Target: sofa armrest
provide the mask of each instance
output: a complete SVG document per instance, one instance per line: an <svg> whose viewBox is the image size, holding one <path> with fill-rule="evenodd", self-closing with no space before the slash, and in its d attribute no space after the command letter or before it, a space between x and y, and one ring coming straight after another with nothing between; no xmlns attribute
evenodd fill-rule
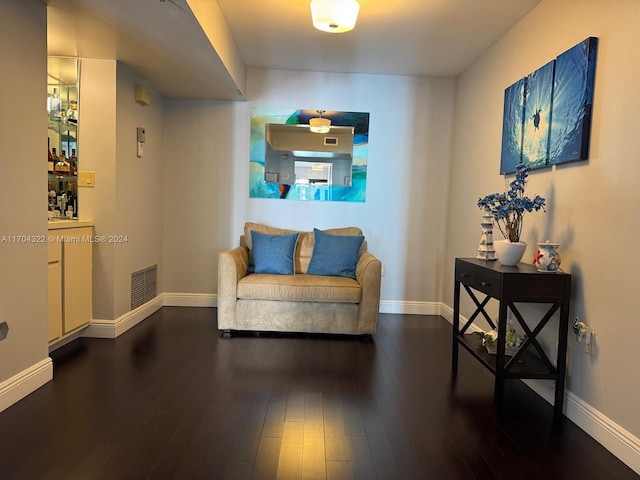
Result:
<svg viewBox="0 0 640 480"><path fill-rule="evenodd" d="M356 279L361 286L362 290L362 296L359 309L358 329L360 333L372 334L376 332L377 326L380 299L381 277L381 261L372 254L368 252L364 252L360 255L356 269Z"/></svg>
<svg viewBox="0 0 640 480"><path fill-rule="evenodd" d="M217 310L218 327L220 330L235 329L236 321L236 317L235 313L237 296L237 285L239 280L246 276L249 260L249 252L247 248L241 246L225 252L221 252L218 257L218 287Z"/></svg>

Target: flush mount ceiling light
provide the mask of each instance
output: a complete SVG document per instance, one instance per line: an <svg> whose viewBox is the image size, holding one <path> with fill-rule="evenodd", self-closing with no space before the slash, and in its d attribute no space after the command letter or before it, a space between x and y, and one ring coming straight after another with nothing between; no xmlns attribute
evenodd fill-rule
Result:
<svg viewBox="0 0 640 480"><path fill-rule="evenodd" d="M352 30L355 26L360 6L356 0L311 0L311 14L314 27L322 31L333 33L342 33Z"/></svg>
<svg viewBox="0 0 640 480"><path fill-rule="evenodd" d="M321 117L325 110L316 110L319 115L318 117L314 117L309 119L310 131L314 133L329 133L331 126L331 120L327 118Z"/></svg>

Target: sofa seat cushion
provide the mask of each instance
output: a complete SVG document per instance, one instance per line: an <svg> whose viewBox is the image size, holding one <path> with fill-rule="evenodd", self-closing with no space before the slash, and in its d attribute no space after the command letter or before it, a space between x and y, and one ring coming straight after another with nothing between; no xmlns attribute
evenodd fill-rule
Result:
<svg viewBox="0 0 640 480"><path fill-rule="evenodd" d="M239 299L313 302L359 303L361 299L361 286L356 280L349 278L298 274L286 276L269 274L251 274L244 277L238 282L237 295Z"/></svg>

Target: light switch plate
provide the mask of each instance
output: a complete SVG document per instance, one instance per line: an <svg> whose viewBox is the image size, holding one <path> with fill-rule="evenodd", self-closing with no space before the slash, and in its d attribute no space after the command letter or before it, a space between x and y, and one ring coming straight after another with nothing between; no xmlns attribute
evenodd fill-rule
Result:
<svg viewBox="0 0 640 480"><path fill-rule="evenodd" d="M95 172L91 171L78 171L78 187L95 187Z"/></svg>

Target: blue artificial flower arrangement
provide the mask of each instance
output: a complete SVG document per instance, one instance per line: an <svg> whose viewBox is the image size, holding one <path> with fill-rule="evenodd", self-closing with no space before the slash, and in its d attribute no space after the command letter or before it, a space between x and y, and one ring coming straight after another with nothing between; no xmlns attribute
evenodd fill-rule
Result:
<svg viewBox="0 0 640 480"><path fill-rule="evenodd" d="M545 199L537 194L533 200L524 195L525 187L530 168L521 164L517 168L515 179L509 185L509 189L503 193L497 193L491 194L479 199L477 203L478 207L492 214L503 237L511 242L519 242L522 228L524 212L529 212L541 210L545 211Z"/></svg>

